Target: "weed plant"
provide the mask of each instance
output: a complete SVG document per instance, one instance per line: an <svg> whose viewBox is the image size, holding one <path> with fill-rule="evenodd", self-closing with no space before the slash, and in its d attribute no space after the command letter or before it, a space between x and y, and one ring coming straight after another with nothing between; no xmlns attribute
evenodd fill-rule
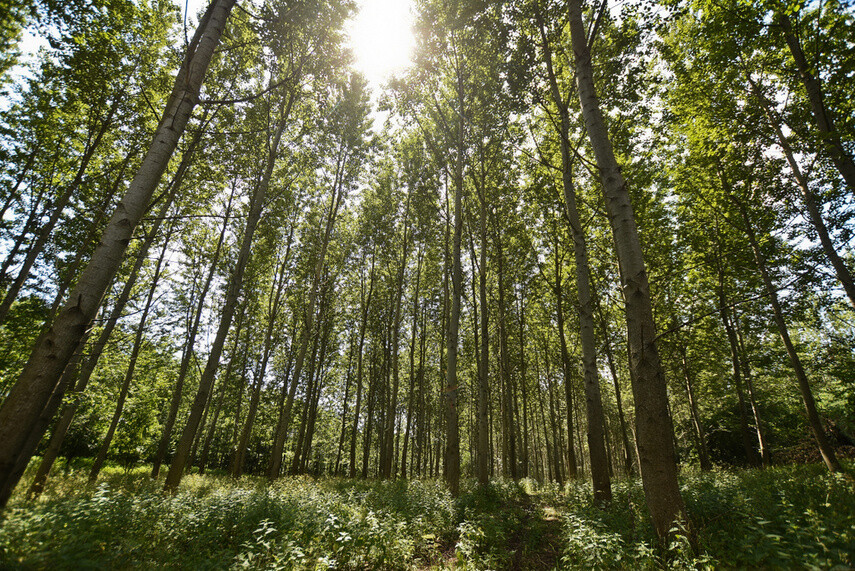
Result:
<svg viewBox="0 0 855 571"><path fill-rule="evenodd" d="M32 503L16 494L0 520L0 569L144 568L223 569L574 569L851 568L855 563L855 484L849 476L828 474L820 464L731 472L719 471L685 476L681 487L691 519L686 526L675 529L670 546L659 546L648 517L639 481L615 482L613 503L595 507L589 484L568 485L564 490L526 480L520 482L496 481L485 487L468 481L461 496L454 501L441 482L284 478L271 485L251 477L235 480L222 476L187 476L178 495L164 494L143 468L127 471L109 468L98 486L85 485L86 470L69 470L52 478L42 498Z"/></svg>
<svg viewBox="0 0 855 571"><path fill-rule="evenodd" d="M640 480L618 482L613 487L614 499L608 507L593 506L590 485L569 486L561 507L564 520L565 550L562 559L562 567L592 569L716 569L720 568L759 569L849 569L855 567L855 482L848 474L831 474L820 464L803 466L787 466L764 470L716 471L683 477L681 488L691 521L674 529L671 544L664 548L659 546L647 513Z"/></svg>

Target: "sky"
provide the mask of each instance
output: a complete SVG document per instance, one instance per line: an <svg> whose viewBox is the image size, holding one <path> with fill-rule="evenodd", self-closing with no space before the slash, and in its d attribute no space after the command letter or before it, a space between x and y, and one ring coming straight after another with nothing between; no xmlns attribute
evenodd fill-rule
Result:
<svg viewBox="0 0 855 571"><path fill-rule="evenodd" d="M359 12L354 20L349 23L347 30L351 38L351 47L356 57L356 68L364 74L372 87L377 88L392 75L403 72L410 63L414 42L412 30L413 23L412 4L411 0L359 0Z"/></svg>
<svg viewBox="0 0 855 571"><path fill-rule="evenodd" d="M412 34L413 16L412 0L357 0L358 12L354 19L345 26L351 40L350 45L356 58L355 68L364 74L375 92L379 91L380 86L393 75L404 71L409 64L415 42ZM207 4L207 0L176 0L184 10L185 4L192 20L195 21L195 15Z"/></svg>

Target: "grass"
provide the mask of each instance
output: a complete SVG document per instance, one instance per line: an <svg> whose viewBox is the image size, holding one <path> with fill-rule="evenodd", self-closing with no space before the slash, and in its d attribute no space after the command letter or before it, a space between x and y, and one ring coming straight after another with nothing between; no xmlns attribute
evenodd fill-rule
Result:
<svg viewBox="0 0 855 571"><path fill-rule="evenodd" d="M469 482L455 501L438 481L358 481L335 479L284 478L272 485L252 477L233 480L223 476L188 476L177 495L163 494L144 468L127 471L108 468L100 485L87 487L85 471L70 470L52 479L41 500L28 504L18 492L0 522L0 568L25 569L147 568L238 569L495 569L820 568L847 568L855 565L855 483L847 476L827 474L819 464L757 471L715 472L684 477L683 492L696 538L694 549L688 535L677 530L669 548L659 548L648 519L639 481L615 482L613 502L605 508L594 506L589 485L579 484L562 489L529 481L498 481L483 489Z"/></svg>

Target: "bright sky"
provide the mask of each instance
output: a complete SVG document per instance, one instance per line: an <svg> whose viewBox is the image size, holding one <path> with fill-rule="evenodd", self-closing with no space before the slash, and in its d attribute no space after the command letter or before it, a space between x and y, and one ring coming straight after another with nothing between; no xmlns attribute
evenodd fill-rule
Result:
<svg viewBox="0 0 855 571"><path fill-rule="evenodd" d="M351 40L350 45L356 57L355 67L364 74L375 91L393 75L403 72L410 64L415 41L413 35L413 0L357 0L358 12L353 20L345 26ZM206 0L174 0L183 8L186 1L192 20L195 13L207 4Z"/></svg>
<svg viewBox="0 0 855 571"><path fill-rule="evenodd" d="M393 75L403 72L410 64L415 41L412 30L413 22L413 9L412 0L357 0L358 12L355 18L345 26L351 39L350 46L356 57L356 68L364 74L375 91ZM209 0L174 0L184 12L185 5L190 16L188 19L190 26L195 25L195 14L207 4ZM26 33L22 46L24 54L34 53L41 44L36 38ZM193 34L191 29L187 32Z"/></svg>
<svg viewBox="0 0 855 571"><path fill-rule="evenodd" d="M351 47L356 57L356 68L364 74L372 87L376 89L390 77L405 70L410 64L414 46L412 0L358 0L359 11L354 20L348 24L347 29L351 39Z"/></svg>

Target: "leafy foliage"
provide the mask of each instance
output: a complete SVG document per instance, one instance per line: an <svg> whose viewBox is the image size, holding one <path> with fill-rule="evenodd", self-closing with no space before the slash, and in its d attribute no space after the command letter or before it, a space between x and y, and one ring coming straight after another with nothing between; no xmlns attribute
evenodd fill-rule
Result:
<svg viewBox="0 0 855 571"><path fill-rule="evenodd" d="M851 566L855 560L855 484L848 475L829 474L818 464L757 471L717 471L687 476L681 484L698 542L694 547L679 529L668 549L660 548L646 514L639 480L617 482L612 505L594 506L589 484L568 485L563 491L552 485L539 486L532 480L496 481L482 487L470 482L456 501L436 480L376 481L292 477L270 484L247 476L235 481L218 476L188 476L178 495L164 495L143 469L107 469L99 486L80 485L86 470L72 470L52 480L42 499L33 505L14 499L0 529L0 565L16 568L157 567L259 569L403 569L453 566L460 569L542 568L547 567L598 569L697 569L721 567L818 567ZM555 554L548 553L551 541L558 547Z"/></svg>

